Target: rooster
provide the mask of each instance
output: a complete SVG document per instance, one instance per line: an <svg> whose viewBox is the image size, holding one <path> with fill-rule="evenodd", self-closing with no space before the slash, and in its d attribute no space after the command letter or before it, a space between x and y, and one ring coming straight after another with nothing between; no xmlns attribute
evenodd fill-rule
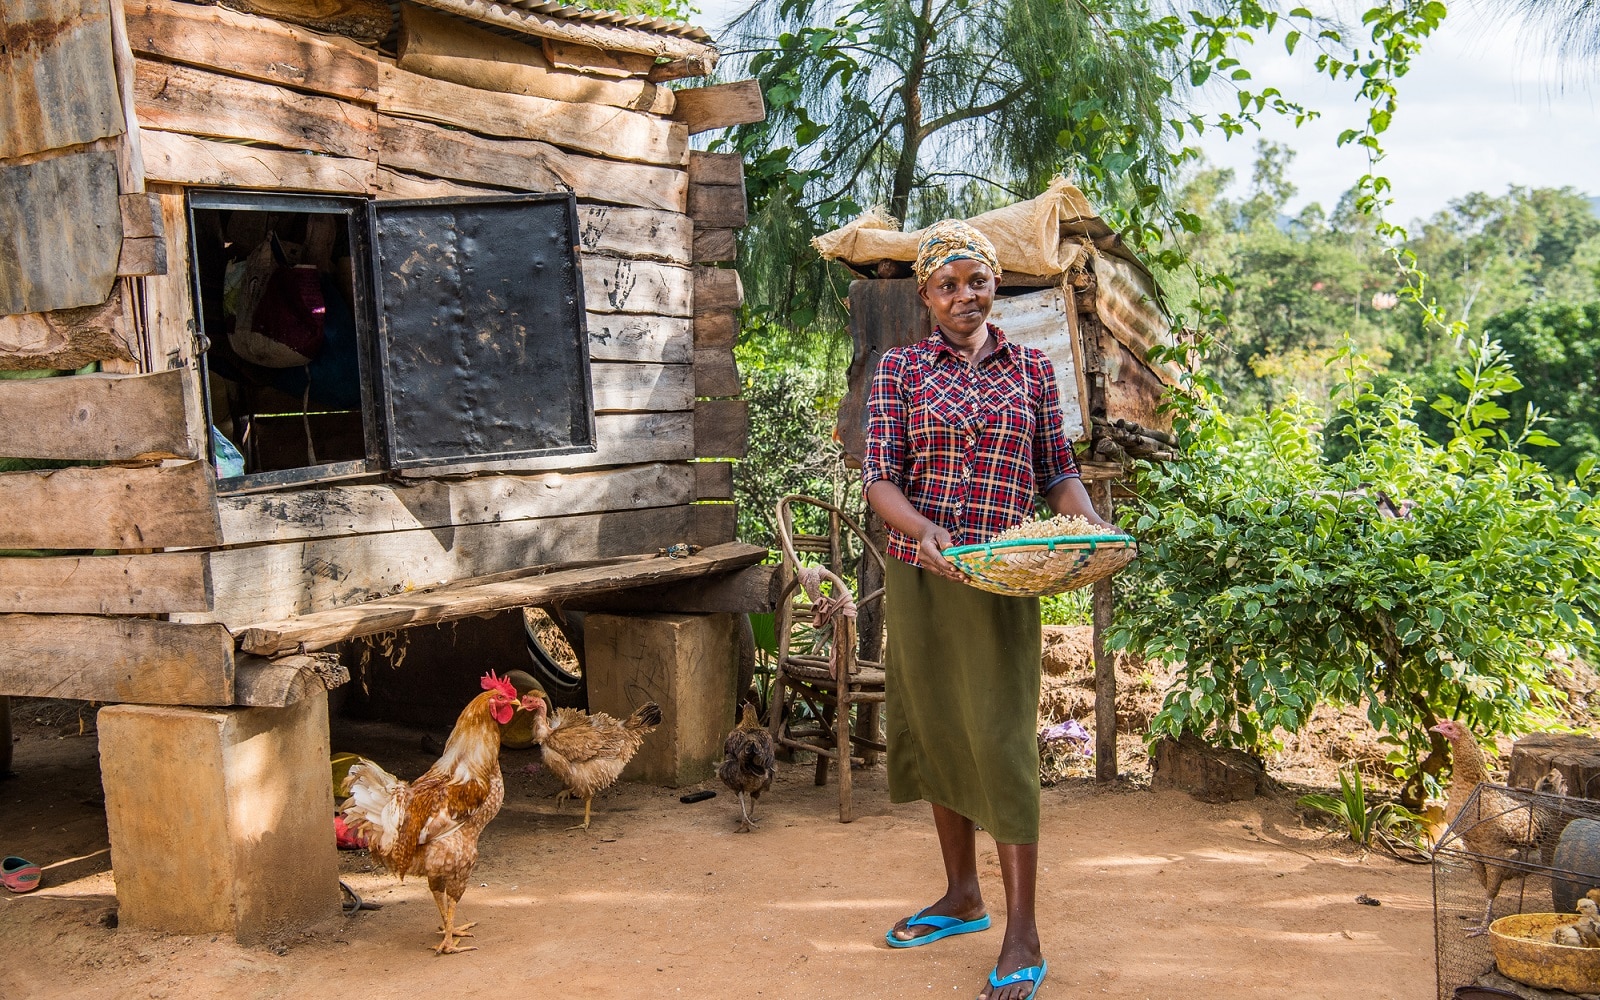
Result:
<svg viewBox="0 0 1600 1000"><path fill-rule="evenodd" d="M441 955L476 950L457 943L476 922L455 925L455 912L477 859L479 834L500 810L504 797L504 784L499 765L500 726L510 721L518 707L539 700L531 695L520 700L511 682L490 672L482 678L483 691L462 710L437 762L415 782L403 782L366 758L353 765L341 789L350 796L340 809L350 828L364 838L374 859L403 880L408 875L425 876L441 915L443 939L434 951Z"/></svg>
<svg viewBox="0 0 1600 1000"><path fill-rule="evenodd" d="M724 758L718 769L718 776L727 787L738 794L743 819L737 832L750 832L755 822L753 815L756 801L763 791L770 789L774 777L775 757L772 735L760 723L754 704L745 701L740 722L730 733L725 741Z"/></svg>
<svg viewBox="0 0 1600 1000"><path fill-rule="evenodd" d="M558 795L558 804L571 796L584 799L584 820L571 829L589 829L592 801L595 795L615 782L623 769L642 745L643 738L662 722L661 708L654 702L646 703L621 722L603 713L589 713L567 708L558 709L553 719L548 716L548 705L542 691L537 689L523 696L522 707L534 715L533 739L540 744L543 763L565 786Z"/></svg>
<svg viewBox="0 0 1600 1000"><path fill-rule="evenodd" d="M1525 879L1527 863L1536 863L1540 847L1559 831L1560 811L1531 803L1485 784L1490 776L1481 750L1469 730L1458 722L1445 720L1432 728L1450 741L1452 770L1444 817L1473 857L1470 861L1487 897L1482 924L1467 931L1471 937L1485 934L1491 921L1494 904L1504 882ZM1552 770L1536 783L1533 792L1565 796L1568 787L1560 771ZM1492 859L1487 864L1478 858Z"/></svg>

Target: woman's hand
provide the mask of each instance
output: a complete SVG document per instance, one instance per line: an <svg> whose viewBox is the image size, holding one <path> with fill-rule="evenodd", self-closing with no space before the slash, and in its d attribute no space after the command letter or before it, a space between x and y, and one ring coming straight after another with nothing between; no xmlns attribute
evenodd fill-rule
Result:
<svg viewBox="0 0 1600 1000"><path fill-rule="evenodd" d="M953 546L953 539L949 531L924 516L915 509L899 488L887 480L878 480L867 491L867 501L886 523L908 537L918 539L918 563L920 567L953 580L962 580L961 574L942 556L942 549Z"/></svg>
<svg viewBox="0 0 1600 1000"><path fill-rule="evenodd" d="M918 561L920 566L936 574L959 582L963 577L942 555L943 550L954 545L950 531L930 521L919 538Z"/></svg>

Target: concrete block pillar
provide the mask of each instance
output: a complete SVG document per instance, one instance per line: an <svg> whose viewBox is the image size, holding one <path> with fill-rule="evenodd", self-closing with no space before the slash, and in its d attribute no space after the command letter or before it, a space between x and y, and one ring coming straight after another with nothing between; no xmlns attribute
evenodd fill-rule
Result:
<svg viewBox="0 0 1600 1000"><path fill-rule="evenodd" d="M723 743L734 722L738 655L734 618L729 614L652 614L618 615L593 613L584 619L585 663L590 708L621 718L649 700L661 705L663 721L623 772L624 778L676 787L710 778L721 759Z"/></svg>
<svg viewBox="0 0 1600 1000"><path fill-rule="evenodd" d="M120 925L178 933L231 933L243 944L272 940L338 914L338 865L333 831L327 696L320 692L288 708L200 708L124 705L103 708L98 715L100 755Z"/></svg>

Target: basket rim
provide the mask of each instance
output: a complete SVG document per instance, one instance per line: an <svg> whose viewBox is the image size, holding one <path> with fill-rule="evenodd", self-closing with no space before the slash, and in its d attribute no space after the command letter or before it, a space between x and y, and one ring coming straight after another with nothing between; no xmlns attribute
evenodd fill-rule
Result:
<svg viewBox="0 0 1600 1000"><path fill-rule="evenodd" d="M1108 534L1055 536L992 541L951 547L942 551L942 555L948 559L980 552L991 554L998 549L1041 548L1053 551L1059 548L1079 548L1086 547L1093 551L1103 544L1109 547L1127 548L1136 544L1136 540L1129 534Z"/></svg>

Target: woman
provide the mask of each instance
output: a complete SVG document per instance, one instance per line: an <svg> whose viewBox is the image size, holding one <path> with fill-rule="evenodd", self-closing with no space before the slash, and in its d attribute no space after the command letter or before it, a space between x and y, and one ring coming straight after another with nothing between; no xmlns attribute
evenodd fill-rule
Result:
<svg viewBox="0 0 1600 1000"><path fill-rule="evenodd" d="M892 947L913 947L990 927L977 876L975 830L979 824L996 840L1006 897L1007 926L996 965L980 997L986 1000L1024 1000L1033 996L1048 970L1040 951L1034 908L1040 793L1035 726L1040 685L1041 631L1038 599L999 596L968 587L940 553L951 545L977 543L1032 517L1037 494L1055 511L1107 526L1089 504L1064 428L1054 367L1041 351L1008 342L987 320L1001 271L993 247L983 235L965 222L945 221L930 228L920 245L914 273L935 325L932 337L885 353L875 375L870 395L864 485L868 502L890 528L886 578L888 770L892 802L930 801L948 885L943 897L896 924L886 937Z"/></svg>

